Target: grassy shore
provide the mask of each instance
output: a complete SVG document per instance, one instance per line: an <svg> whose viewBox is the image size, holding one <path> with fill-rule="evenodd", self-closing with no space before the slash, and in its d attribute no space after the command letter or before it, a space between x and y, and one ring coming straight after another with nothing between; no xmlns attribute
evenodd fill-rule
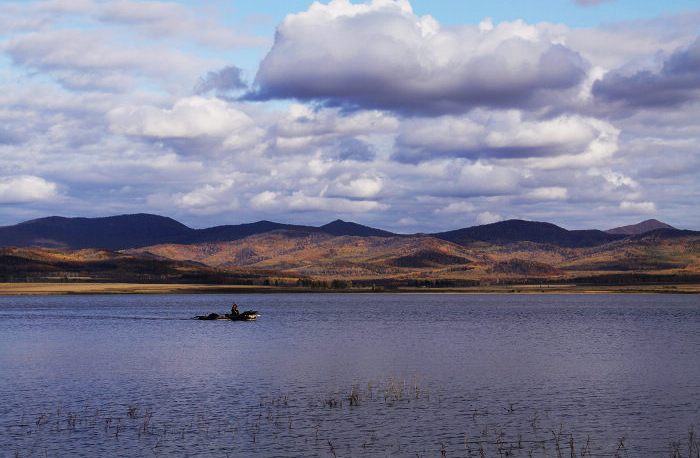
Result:
<svg viewBox="0 0 700 458"><path fill-rule="evenodd" d="M380 292L403 293L432 293L455 294L482 293L509 294L538 294L565 293L588 294L613 293L661 294L667 293L686 294L700 294L700 284L660 285L607 285L597 286L568 284L548 285L499 285L472 287L439 288L417 287L402 287L387 289L366 288L326 289L286 286L213 285L193 284L145 284L123 283L0 283L0 295L67 295L90 294L195 294L199 293L212 294L289 293L329 293L357 293Z"/></svg>

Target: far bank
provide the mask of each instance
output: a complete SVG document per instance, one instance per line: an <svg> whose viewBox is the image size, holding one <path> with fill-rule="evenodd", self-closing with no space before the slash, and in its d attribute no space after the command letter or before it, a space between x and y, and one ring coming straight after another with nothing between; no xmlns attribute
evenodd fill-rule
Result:
<svg viewBox="0 0 700 458"><path fill-rule="evenodd" d="M0 283L0 295L72 295L95 294L265 294L288 293L354 293L359 294L363 293L454 294L606 294L615 293L638 294L700 294L700 284L654 285L602 285L598 286L567 284L545 285L501 285L462 287L410 287L406 286L392 287L364 287L341 289L327 289L293 286L239 285L175 284L100 283Z"/></svg>

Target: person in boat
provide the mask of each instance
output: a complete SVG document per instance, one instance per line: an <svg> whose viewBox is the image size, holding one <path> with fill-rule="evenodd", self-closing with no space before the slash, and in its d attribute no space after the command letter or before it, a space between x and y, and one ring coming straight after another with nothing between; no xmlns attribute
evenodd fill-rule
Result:
<svg viewBox="0 0 700 458"><path fill-rule="evenodd" d="M231 309L231 315L233 316L237 316L241 313L239 313L237 304L234 302Z"/></svg>

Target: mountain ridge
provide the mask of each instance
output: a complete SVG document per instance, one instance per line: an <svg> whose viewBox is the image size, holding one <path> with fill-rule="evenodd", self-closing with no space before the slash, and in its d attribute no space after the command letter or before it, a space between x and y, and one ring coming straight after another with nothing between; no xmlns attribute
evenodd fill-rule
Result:
<svg viewBox="0 0 700 458"><path fill-rule="evenodd" d="M379 237L404 237L419 234L400 234L338 219L321 226L310 226L279 223L265 220L235 225L223 225L200 229L193 229L171 218L152 214L138 213L94 218L53 216L26 221L14 225L0 227L0 246L36 247L67 249L97 248L111 250L123 250L167 243L188 244L226 242L278 230L294 231L299 234L314 234L323 233L336 236ZM551 223L513 219L494 223L429 234L424 234L464 246L477 241L492 243L534 242L568 248L577 248L597 246L630 236L597 230L568 230ZM658 221L653 230L661 229L667 231L666 236L671 236L677 229Z"/></svg>
<svg viewBox="0 0 700 458"><path fill-rule="evenodd" d="M540 222L511 219L504 221L483 225L432 234L431 235L438 238L460 244L467 244L474 241L480 241L492 243L525 242L547 243L563 247L573 248L599 245L613 241L624 237L614 234L610 234L597 230L567 230L548 222Z"/></svg>
<svg viewBox="0 0 700 458"><path fill-rule="evenodd" d="M119 215L93 218L52 216L44 218L30 220L11 226L0 227L0 246L14 246L23 247L38 246L47 248L68 249L97 248L115 250L150 245L155 243L174 242L192 229L172 218L144 213L137 214Z"/></svg>
<svg viewBox="0 0 700 458"><path fill-rule="evenodd" d="M334 235L349 235L366 237L370 236L385 237L399 236L402 235L383 230L374 228L356 223L352 222L347 222L340 219L337 219L332 222L319 227L320 231Z"/></svg>

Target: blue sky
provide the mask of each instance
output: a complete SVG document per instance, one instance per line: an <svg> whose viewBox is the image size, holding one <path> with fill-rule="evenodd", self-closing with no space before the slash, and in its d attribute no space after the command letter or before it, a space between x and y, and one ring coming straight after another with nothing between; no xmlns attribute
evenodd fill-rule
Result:
<svg viewBox="0 0 700 458"><path fill-rule="evenodd" d="M558 0L544 0L540 1L524 0L466 1L452 0L435 2L421 0L412 2L417 15L430 14L444 24L456 25L466 22L479 21L485 17L490 17L496 22L521 19L529 23L544 22L560 22L572 27L596 27L604 24L630 20L654 18L664 14L697 8L697 3L689 0L662 2L651 0L622 0L603 2L584 7L572 1Z"/></svg>
<svg viewBox="0 0 700 458"><path fill-rule="evenodd" d="M0 226L49 215L94 216L144 212L170 216L194 227L268 220L316 225L340 218L399 232L438 231L514 218L553 222L569 229L606 228L656 218L678 227L700 229L697 201L700 194L700 98L700 9L696 1L568 0L440 1L371 0L367 2L231 1L40 0L0 4Z"/></svg>
<svg viewBox="0 0 700 458"><path fill-rule="evenodd" d="M495 21L511 21L519 18L529 23L544 22L561 22L573 27L595 27L601 24L640 19L650 19L664 14L696 9L697 2L690 0L681 0L661 2L653 0L622 0L602 2L588 6L582 6L573 1L559 0L492 0L488 1L474 0L413 0L411 4L415 13L419 15L430 14L445 25L457 25L469 22L479 22L486 17L490 17ZM306 10L311 2L296 0L279 1L275 0L259 0L255 2L207 2L210 4L221 5L234 16L258 15L262 14L270 16L276 22L283 20L286 14Z"/></svg>
<svg viewBox="0 0 700 458"><path fill-rule="evenodd" d="M478 23L489 17L495 22L522 20L529 23L548 22L565 24L569 27L584 28L606 26L613 26L620 22L648 20L688 11L697 10L697 2L693 0L679 0L662 2L653 0L625 0L603 1L586 6L581 5L572 0L493 0L489 1L473 0L414 0L410 3L417 16L430 15L446 26L457 26L467 23ZM205 8L217 9L231 28L245 27L257 34L269 36L273 36L275 26L284 19L287 14L306 10L311 3L307 0L261 0L254 2L217 1L207 2ZM238 65L255 70L261 56L259 51L249 49L238 53ZM180 1L184 6L193 2Z"/></svg>

